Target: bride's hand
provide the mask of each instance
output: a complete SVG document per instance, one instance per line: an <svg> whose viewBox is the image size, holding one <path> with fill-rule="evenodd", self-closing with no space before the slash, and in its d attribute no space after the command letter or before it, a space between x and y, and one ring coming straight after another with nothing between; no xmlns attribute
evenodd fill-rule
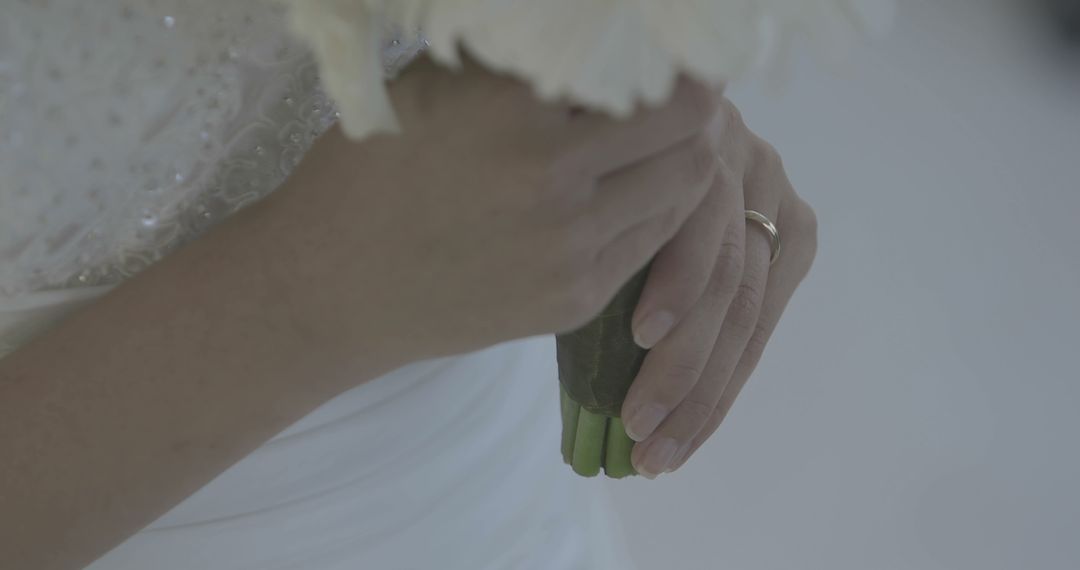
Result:
<svg viewBox="0 0 1080 570"><path fill-rule="evenodd" d="M280 243L285 261L270 269L296 292L289 298L298 325L320 350L379 356L393 364L476 349L510 339L574 329L599 312L615 291L673 236L709 191L718 162L708 128L722 98L714 89L682 80L669 103L618 121L561 105L540 103L522 83L469 66L455 73L421 60L391 85L391 96L404 132L354 143L335 130L320 138L285 187L266 202L280 213Z"/></svg>
<svg viewBox="0 0 1080 570"><path fill-rule="evenodd" d="M624 403L622 414L629 435L637 441L631 457L637 470L648 477L679 468L720 425L756 365L788 301L811 267L816 251L816 221L813 211L793 190L776 151L746 127L734 106L726 100L715 130L721 162L712 190L675 238L657 255L634 318L636 336L642 345L652 348ZM770 266L771 243L767 233L755 222L745 220L745 210L757 210L774 222L782 239L782 252Z"/></svg>

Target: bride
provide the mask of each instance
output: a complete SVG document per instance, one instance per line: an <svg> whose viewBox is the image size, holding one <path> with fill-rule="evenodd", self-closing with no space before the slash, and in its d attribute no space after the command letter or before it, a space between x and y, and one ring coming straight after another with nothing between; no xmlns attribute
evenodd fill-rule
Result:
<svg viewBox="0 0 1080 570"><path fill-rule="evenodd" d="M527 84L470 61L451 72L425 58L422 41L387 37L381 54L388 68L408 67L387 89L402 131L354 142L342 134L308 49L288 36L282 11L255 0L210 3L175 0L9 2L0 25L0 548L4 568L121 570L222 569L619 569L632 567L602 491L561 464L553 334L586 323L628 278L656 256L634 324L638 343L653 349L623 408L638 471L649 478L681 466L723 420L815 254L815 222L810 208L793 192L774 150L750 132L720 91L683 77L665 101L622 118L536 98ZM769 237L772 222L784 239L782 252Z"/></svg>

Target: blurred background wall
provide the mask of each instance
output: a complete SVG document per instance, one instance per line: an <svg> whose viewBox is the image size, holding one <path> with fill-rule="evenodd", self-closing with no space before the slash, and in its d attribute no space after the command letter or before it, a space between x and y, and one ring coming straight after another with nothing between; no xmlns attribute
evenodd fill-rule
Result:
<svg viewBox="0 0 1080 570"><path fill-rule="evenodd" d="M900 0L893 34L855 54L849 70L831 76L809 62L800 62L792 80L779 95L751 84L735 86L730 93L752 126L781 150L794 183L818 210L822 245L814 272L794 300L754 378L721 431L683 471L654 480L610 483L642 569L823 570L1080 570L1080 58L1064 59L1030 2L998 0Z"/></svg>

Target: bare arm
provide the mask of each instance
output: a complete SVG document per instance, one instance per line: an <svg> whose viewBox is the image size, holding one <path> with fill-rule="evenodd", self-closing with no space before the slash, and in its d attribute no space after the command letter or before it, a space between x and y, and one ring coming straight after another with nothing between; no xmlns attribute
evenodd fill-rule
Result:
<svg viewBox="0 0 1080 570"><path fill-rule="evenodd" d="M669 239L706 194L717 162L706 129L719 100L708 87L683 81L670 102L622 122L540 103L524 85L471 66L455 74L427 64L396 80L393 91L406 133L355 144L333 131L319 139L284 188L163 261L0 362L0 555L4 568L62 570L82 568L169 509L278 432L335 395L396 366L427 357L466 352L506 340L572 329L597 313L609 297Z"/></svg>
<svg viewBox="0 0 1080 570"><path fill-rule="evenodd" d="M268 439L348 386L339 370L328 370L294 327L290 316L288 286L266 270L268 243L265 207L257 206L122 287L0 363L0 550L5 568L64 569L81 568L165 512ZM379 366L373 362L348 374L351 383L371 377Z"/></svg>

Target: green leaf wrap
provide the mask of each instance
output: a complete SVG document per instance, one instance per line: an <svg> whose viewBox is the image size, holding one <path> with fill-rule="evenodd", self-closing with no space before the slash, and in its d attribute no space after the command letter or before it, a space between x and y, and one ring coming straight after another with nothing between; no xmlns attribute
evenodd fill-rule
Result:
<svg viewBox="0 0 1080 570"><path fill-rule="evenodd" d="M621 478L636 474L630 458L634 443L627 435L619 418L624 399L648 352L635 344L632 333L632 317L649 273L647 267L631 279L616 295L600 315L578 330L557 336L557 353L560 383L560 398L563 426L562 449L563 458L579 475L590 477L599 474L601 467L609 478Z"/></svg>
<svg viewBox="0 0 1080 570"><path fill-rule="evenodd" d="M557 355L560 382L570 398L590 412L619 418L622 404L631 384L638 372L647 352L635 343L632 333L633 313L645 284L648 267L633 277L616 295L600 315L578 330L557 336Z"/></svg>

